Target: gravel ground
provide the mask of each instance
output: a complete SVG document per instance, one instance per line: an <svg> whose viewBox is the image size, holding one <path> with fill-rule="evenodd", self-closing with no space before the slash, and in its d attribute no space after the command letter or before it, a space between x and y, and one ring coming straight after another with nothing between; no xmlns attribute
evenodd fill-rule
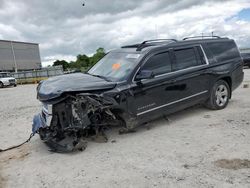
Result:
<svg viewBox="0 0 250 188"><path fill-rule="evenodd" d="M152 122L147 126L139 128L136 133L118 135L117 130L108 131L109 143L89 143L87 149L83 152L64 154L50 153L48 149L40 140L38 136L34 137L31 142L17 149L0 154L0 187L23 187L27 188L44 187L141 187L238 187L250 187L250 115L250 88L244 88L242 86L233 93L233 97L226 109L219 111L212 111L198 106L170 115L169 120L161 119ZM40 112L40 104L36 99L36 85L25 85L14 88L5 88L0 90L0 148L4 148L21 142L27 138L30 133L33 114ZM250 83L250 70L245 70L245 83Z"/></svg>

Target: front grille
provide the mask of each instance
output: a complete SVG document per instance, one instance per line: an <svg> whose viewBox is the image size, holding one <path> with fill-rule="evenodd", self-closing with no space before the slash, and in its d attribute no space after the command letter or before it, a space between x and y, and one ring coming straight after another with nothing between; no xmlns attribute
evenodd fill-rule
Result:
<svg viewBox="0 0 250 188"><path fill-rule="evenodd" d="M15 79L9 79L9 83L14 84L15 83Z"/></svg>

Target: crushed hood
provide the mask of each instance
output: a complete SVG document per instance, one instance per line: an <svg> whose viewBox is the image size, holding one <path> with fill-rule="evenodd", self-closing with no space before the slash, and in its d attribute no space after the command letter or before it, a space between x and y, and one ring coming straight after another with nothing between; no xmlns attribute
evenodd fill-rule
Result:
<svg viewBox="0 0 250 188"><path fill-rule="evenodd" d="M58 97L62 94L66 92L75 92L99 90L110 89L114 88L117 84L114 82L109 82L101 78L93 76L88 74L78 73L73 73L75 74L70 74L58 76L50 78L49 79L42 82L38 87L37 95L39 100L44 101L50 100Z"/></svg>

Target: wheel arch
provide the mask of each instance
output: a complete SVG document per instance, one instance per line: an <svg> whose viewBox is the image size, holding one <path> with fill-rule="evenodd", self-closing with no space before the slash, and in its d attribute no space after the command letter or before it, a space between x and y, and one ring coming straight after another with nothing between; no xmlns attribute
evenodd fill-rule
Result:
<svg viewBox="0 0 250 188"><path fill-rule="evenodd" d="M123 126L127 128L128 129L134 129L137 125L138 123L137 118L124 109L118 108L116 108L111 110L113 114L117 116L116 117L120 120L122 120L123 124Z"/></svg>
<svg viewBox="0 0 250 188"><path fill-rule="evenodd" d="M0 81L0 85L2 85L2 87L4 87L4 83L2 81ZM0 87L1 87L1 86Z"/></svg>
<svg viewBox="0 0 250 188"><path fill-rule="evenodd" d="M230 92L229 98L231 99L232 93L232 78L229 76L224 76L226 77L222 77L216 81L221 80L225 81L228 85L230 90Z"/></svg>

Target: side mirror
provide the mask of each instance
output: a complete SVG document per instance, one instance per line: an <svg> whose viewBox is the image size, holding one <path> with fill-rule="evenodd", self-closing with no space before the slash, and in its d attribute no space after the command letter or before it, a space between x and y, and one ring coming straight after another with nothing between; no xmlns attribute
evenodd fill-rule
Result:
<svg viewBox="0 0 250 188"><path fill-rule="evenodd" d="M142 70L136 75L135 80L138 81L139 81L143 79L150 79L154 77L154 75L153 71L149 70Z"/></svg>

